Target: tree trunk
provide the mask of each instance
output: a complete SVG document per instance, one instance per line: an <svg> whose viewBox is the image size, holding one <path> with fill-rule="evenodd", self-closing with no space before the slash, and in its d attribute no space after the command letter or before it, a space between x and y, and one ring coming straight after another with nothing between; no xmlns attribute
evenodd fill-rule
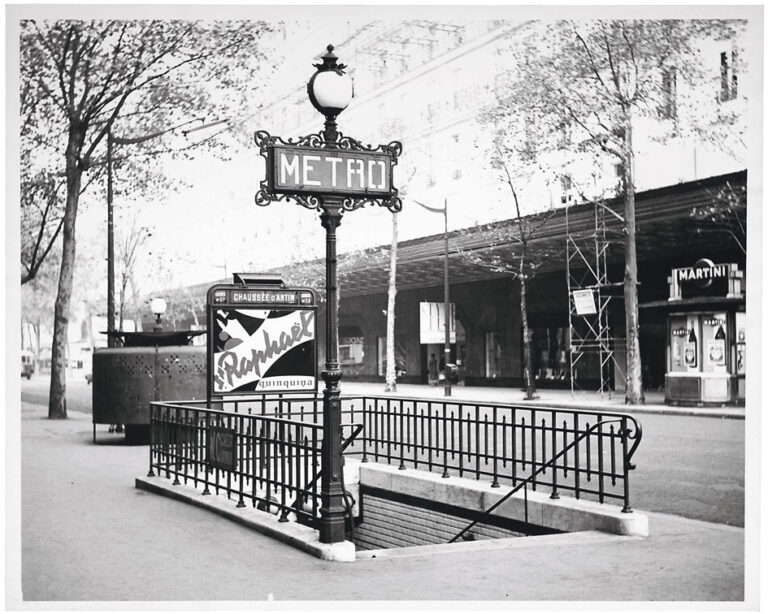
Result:
<svg viewBox="0 0 768 614"><path fill-rule="evenodd" d="M41 325L39 319L37 321L31 324L35 339L34 340L34 356L35 372L39 375L41 367L40 352L40 339Z"/></svg>
<svg viewBox="0 0 768 614"><path fill-rule="evenodd" d="M78 153L83 136L77 127L70 127L66 158L67 194L62 240L62 256L57 295L55 304L48 419L67 419L66 402L66 358L67 334L76 250L75 226L82 178L82 170L79 165Z"/></svg>
<svg viewBox="0 0 768 614"><path fill-rule="evenodd" d="M397 383L396 361L395 350L395 324L396 286L397 246L398 241L397 212L392 212L392 241L390 259L390 268L388 292L387 315L386 356L385 392L395 392Z"/></svg>
<svg viewBox="0 0 768 614"><path fill-rule="evenodd" d="M529 400L535 398L535 386L532 369L531 334L528 326L527 311L526 277L524 273L519 274L520 288L520 300L521 316L523 331L524 377L526 394L525 399ZM521 260L521 269L522 267L522 258Z"/></svg>
<svg viewBox="0 0 768 614"><path fill-rule="evenodd" d="M639 341L639 322L638 301L635 209L634 172L634 156L632 138L632 116L628 106L624 112L623 171L626 234L625 241L625 263L624 286L626 337L626 382L625 403L630 404L637 404L645 402L642 386L642 370Z"/></svg>
<svg viewBox="0 0 768 614"><path fill-rule="evenodd" d="M124 316L125 302L125 284L122 284L121 287L119 303L119 316L117 330L122 331L123 329Z"/></svg>

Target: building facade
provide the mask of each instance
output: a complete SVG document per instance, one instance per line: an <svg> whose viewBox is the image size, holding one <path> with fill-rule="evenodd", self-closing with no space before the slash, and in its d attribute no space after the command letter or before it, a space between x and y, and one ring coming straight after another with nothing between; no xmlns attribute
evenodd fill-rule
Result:
<svg viewBox="0 0 768 614"><path fill-rule="evenodd" d="M495 243L501 254L514 258L516 241L507 228L514 222L508 189L496 176L488 155L494 132L480 118L482 110L492 106L514 71L506 51L515 37L534 32L539 23L481 20L382 20L350 27L347 39L334 42L339 59L348 65L354 84L353 103L338 117L339 130L368 144L399 140L404 144L395 179L405 197L399 224L396 319L396 360L401 382L426 382L430 356L443 354L439 335L442 299L443 235L438 233L442 220L413 202L448 207L450 294L456 317L450 359L459 366L459 379L468 385L520 385L523 377L520 283L511 276L496 272L467 257ZM669 63L659 67L658 78L667 105L656 114L638 120L633 129L640 304L668 300L671 270L689 266L703 258L716 263L732 263L744 271L746 244L722 233L726 227L692 215L693 209L722 199L724 191L745 190L745 151L708 145L710 134L677 132L675 109L685 100L697 99L713 119L712 131L722 128L726 117L744 121L748 75L738 56L736 40L703 40L699 46L702 77L687 91ZM622 296L602 296L600 310L606 340L599 353L575 341L578 328L574 322L572 239L585 242L596 232L606 232L602 246L604 283L619 287L624 265L622 225L610 215L597 226L594 199L614 212L623 212L618 165L607 159L598 161L570 157L556 173L539 177L539 189L526 215L548 210L550 217L537 242L548 255L528 286L527 301L533 340L533 372L539 385L623 388L624 320ZM387 212L370 210L346 216L340 234L351 257L340 264L340 356L345 379L384 380L390 222ZM297 80L259 113L259 128L287 138L319 131L322 121L307 99L306 82L313 70L304 58L303 72L292 65ZM644 386L651 389L663 388L670 358L668 313L656 307L640 310L640 337ZM176 328L190 328L204 321L199 299L213 282L184 290L197 319L177 322ZM312 279L322 284L322 260L304 264L313 275L295 275L301 264L275 269L289 281ZM292 54L321 56L328 41L317 41L317 48L289 46ZM597 175L593 192L585 199L574 187ZM285 25L286 41L301 33L301 24ZM363 232L355 224L366 215L370 226ZM365 258L351 253L365 248Z"/></svg>
<svg viewBox="0 0 768 614"><path fill-rule="evenodd" d="M744 194L746 171L639 192L636 203L640 313L640 343L645 389L662 390L672 361L670 279L674 269L692 267L702 258L714 263L728 263L741 273L741 294L730 296L735 312L744 313L745 236L739 242L725 231L722 221L691 215L696 208L716 202L726 194ZM549 254L535 277L529 280L527 295L528 323L532 333L534 377L539 387L570 387L623 390L624 307L619 292L605 309L611 355L607 367L601 364L606 357L593 347L584 349L577 363L572 361L578 324L573 312L572 288L568 280L568 242L576 237L590 237L594 232L595 204L587 203L556 210L536 240ZM487 248L489 235L496 237L508 220L448 234L450 300L455 314L451 346L451 364L457 364L459 380L466 385L520 386L523 382L523 341L519 281L477 263L469 253ZM427 384L430 358L444 355L442 324L444 235L434 235L402 242L398 247L398 286L395 317L396 358L399 382ZM339 357L346 380L384 381L389 253L386 245L366 257L340 261ZM173 324L176 329L189 329L205 321L204 300L206 289L218 281L187 288L169 302L190 303L178 313L188 313ZM605 243L607 287L620 286L623 275L623 242L615 239ZM322 270L322 261L308 262L304 278L293 267L268 272L302 284ZM512 238L498 248L513 258L518 243ZM619 222L614 218L606 222L605 230L619 236ZM693 299L702 309L716 312L723 307ZM319 357L324 356L323 327L319 327ZM728 367L736 370L736 356L728 357ZM144 327L151 326L151 314L144 314ZM321 305L319 322L325 318ZM606 205L617 207L619 199ZM745 199L740 205L745 215Z"/></svg>

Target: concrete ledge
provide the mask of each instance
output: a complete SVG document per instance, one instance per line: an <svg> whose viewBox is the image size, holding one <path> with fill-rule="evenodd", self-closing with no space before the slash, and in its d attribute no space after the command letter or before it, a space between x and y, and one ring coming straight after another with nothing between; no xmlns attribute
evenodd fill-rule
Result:
<svg viewBox="0 0 768 614"><path fill-rule="evenodd" d="M452 553L471 552L491 552L500 550L539 547L563 547L590 544L599 544L626 539L622 536L617 536L598 531L587 531L574 533L567 533L537 536L503 538L451 543L358 551L357 560L372 559L387 559L431 555L443 555Z"/></svg>
<svg viewBox="0 0 768 614"><path fill-rule="evenodd" d="M236 508L236 502L214 495L202 495L200 491L192 487L183 485L173 486L169 479L158 477L137 477L135 481L136 488L182 501L213 512L263 534L288 544L324 560L340 562L355 562L355 545L348 541L334 544L325 544L320 542L318 532L310 528L295 522L279 522L276 516L250 507Z"/></svg>
<svg viewBox="0 0 768 614"><path fill-rule="evenodd" d="M453 476L443 479L440 474L410 469L400 470L392 466L373 463L360 463L360 484L435 502L452 505L479 512L489 509L512 489L508 486L493 488L489 483ZM562 496L557 500L550 499L549 495L528 490L528 519L530 523L566 532L599 531L627 536L647 537L649 533L647 515L638 512L624 513L616 506ZM493 512L494 516L522 521L525 517L524 493L518 492Z"/></svg>

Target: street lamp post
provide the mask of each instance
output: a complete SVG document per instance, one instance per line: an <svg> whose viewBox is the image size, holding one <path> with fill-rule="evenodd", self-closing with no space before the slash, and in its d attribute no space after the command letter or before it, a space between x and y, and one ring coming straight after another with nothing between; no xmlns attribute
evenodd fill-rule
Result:
<svg viewBox="0 0 768 614"><path fill-rule="evenodd" d="M452 320L451 316L449 292L448 234L447 211L447 198L444 203L443 214L444 212L444 313L445 311L444 324L445 331L444 340L444 396L451 396L451 384L449 376L450 348L450 329Z"/></svg>
<svg viewBox="0 0 768 614"><path fill-rule="evenodd" d="M262 206L289 198L309 209L319 211L321 223L326 233L326 346L325 367L321 374L324 381L320 526L320 542L333 543L344 541L345 535L341 417L340 382L342 376L338 356L337 231L344 212L353 211L368 204L379 204L394 212L401 210L402 203L392 183L392 170L403 147L396 141L373 148L341 134L337 129L336 118L352 100L352 81L334 53L332 44L328 46L307 85L308 95L312 104L325 118L324 129L319 133L287 141L263 131L256 131L255 140L267 162L267 176L256 195L256 204Z"/></svg>
<svg viewBox="0 0 768 614"><path fill-rule="evenodd" d="M434 213L442 213L444 218L444 326L444 396L452 396L451 384L448 375L448 366L450 359L450 343L451 317L449 287L449 259L447 209L447 199L445 199L443 208L431 207L412 198L412 201L423 208Z"/></svg>
<svg viewBox="0 0 768 614"><path fill-rule="evenodd" d="M323 395L323 437L322 452L321 509L320 542L332 543L344 540L344 494L341 479L343 468L343 458L341 452L341 417L340 382L342 375L338 360L338 298L337 275L336 231L342 221L342 198L326 196L322 199L320 220L326 234L326 356L325 367L321 374L325 384ZM323 137L326 149L338 149L336 116L347 107L352 97L351 79L342 71L346 66L337 63L337 57L333 52L333 47L329 45L327 53L322 57L323 63L314 65L317 70L308 83L307 88L311 103L325 118Z"/></svg>
<svg viewBox="0 0 768 614"><path fill-rule="evenodd" d="M115 259L114 248L114 221L112 161L113 155L113 137L111 129L107 131L107 216L108 220L107 227L107 264L108 268L107 289L107 330L111 332L115 332L115 280L114 263ZM117 339L115 335L108 335L107 343L109 348L117 346Z"/></svg>

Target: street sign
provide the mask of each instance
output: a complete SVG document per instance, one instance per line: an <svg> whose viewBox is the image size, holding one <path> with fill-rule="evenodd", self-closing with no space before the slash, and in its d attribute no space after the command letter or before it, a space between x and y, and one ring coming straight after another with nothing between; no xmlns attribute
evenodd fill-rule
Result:
<svg viewBox="0 0 768 614"><path fill-rule="evenodd" d="M268 167L269 189L275 193L292 194L296 193L331 194L350 196L389 197L392 192L392 156L387 153L290 146L276 145L269 148L268 159Z"/></svg>
<svg viewBox="0 0 768 614"><path fill-rule="evenodd" d="M237 448L235 444L236 436L235 430L221 427L211 426L207 429L206 453L206 458L209 466L224 470L235 471L237 463Z"/></svg>
<svg viewBox="0 0 768 614"><path fill-rule="evenodd" d="M271 286L231 285L217 285L209 288L207 309L208 329L208 396L241 395L292 392L317 392L316 312L317 302L313 291L306 288L286 288Z"/></svg>
<svg viewBox="0 0 768 614"><path fill-rule="evenodd" d="M585 289L583 290L573 290L572 293L573 301L577 315L581 316L588 315L593 315L597 313L597 309L594 296L594 293L592 289Z"/></svg>

